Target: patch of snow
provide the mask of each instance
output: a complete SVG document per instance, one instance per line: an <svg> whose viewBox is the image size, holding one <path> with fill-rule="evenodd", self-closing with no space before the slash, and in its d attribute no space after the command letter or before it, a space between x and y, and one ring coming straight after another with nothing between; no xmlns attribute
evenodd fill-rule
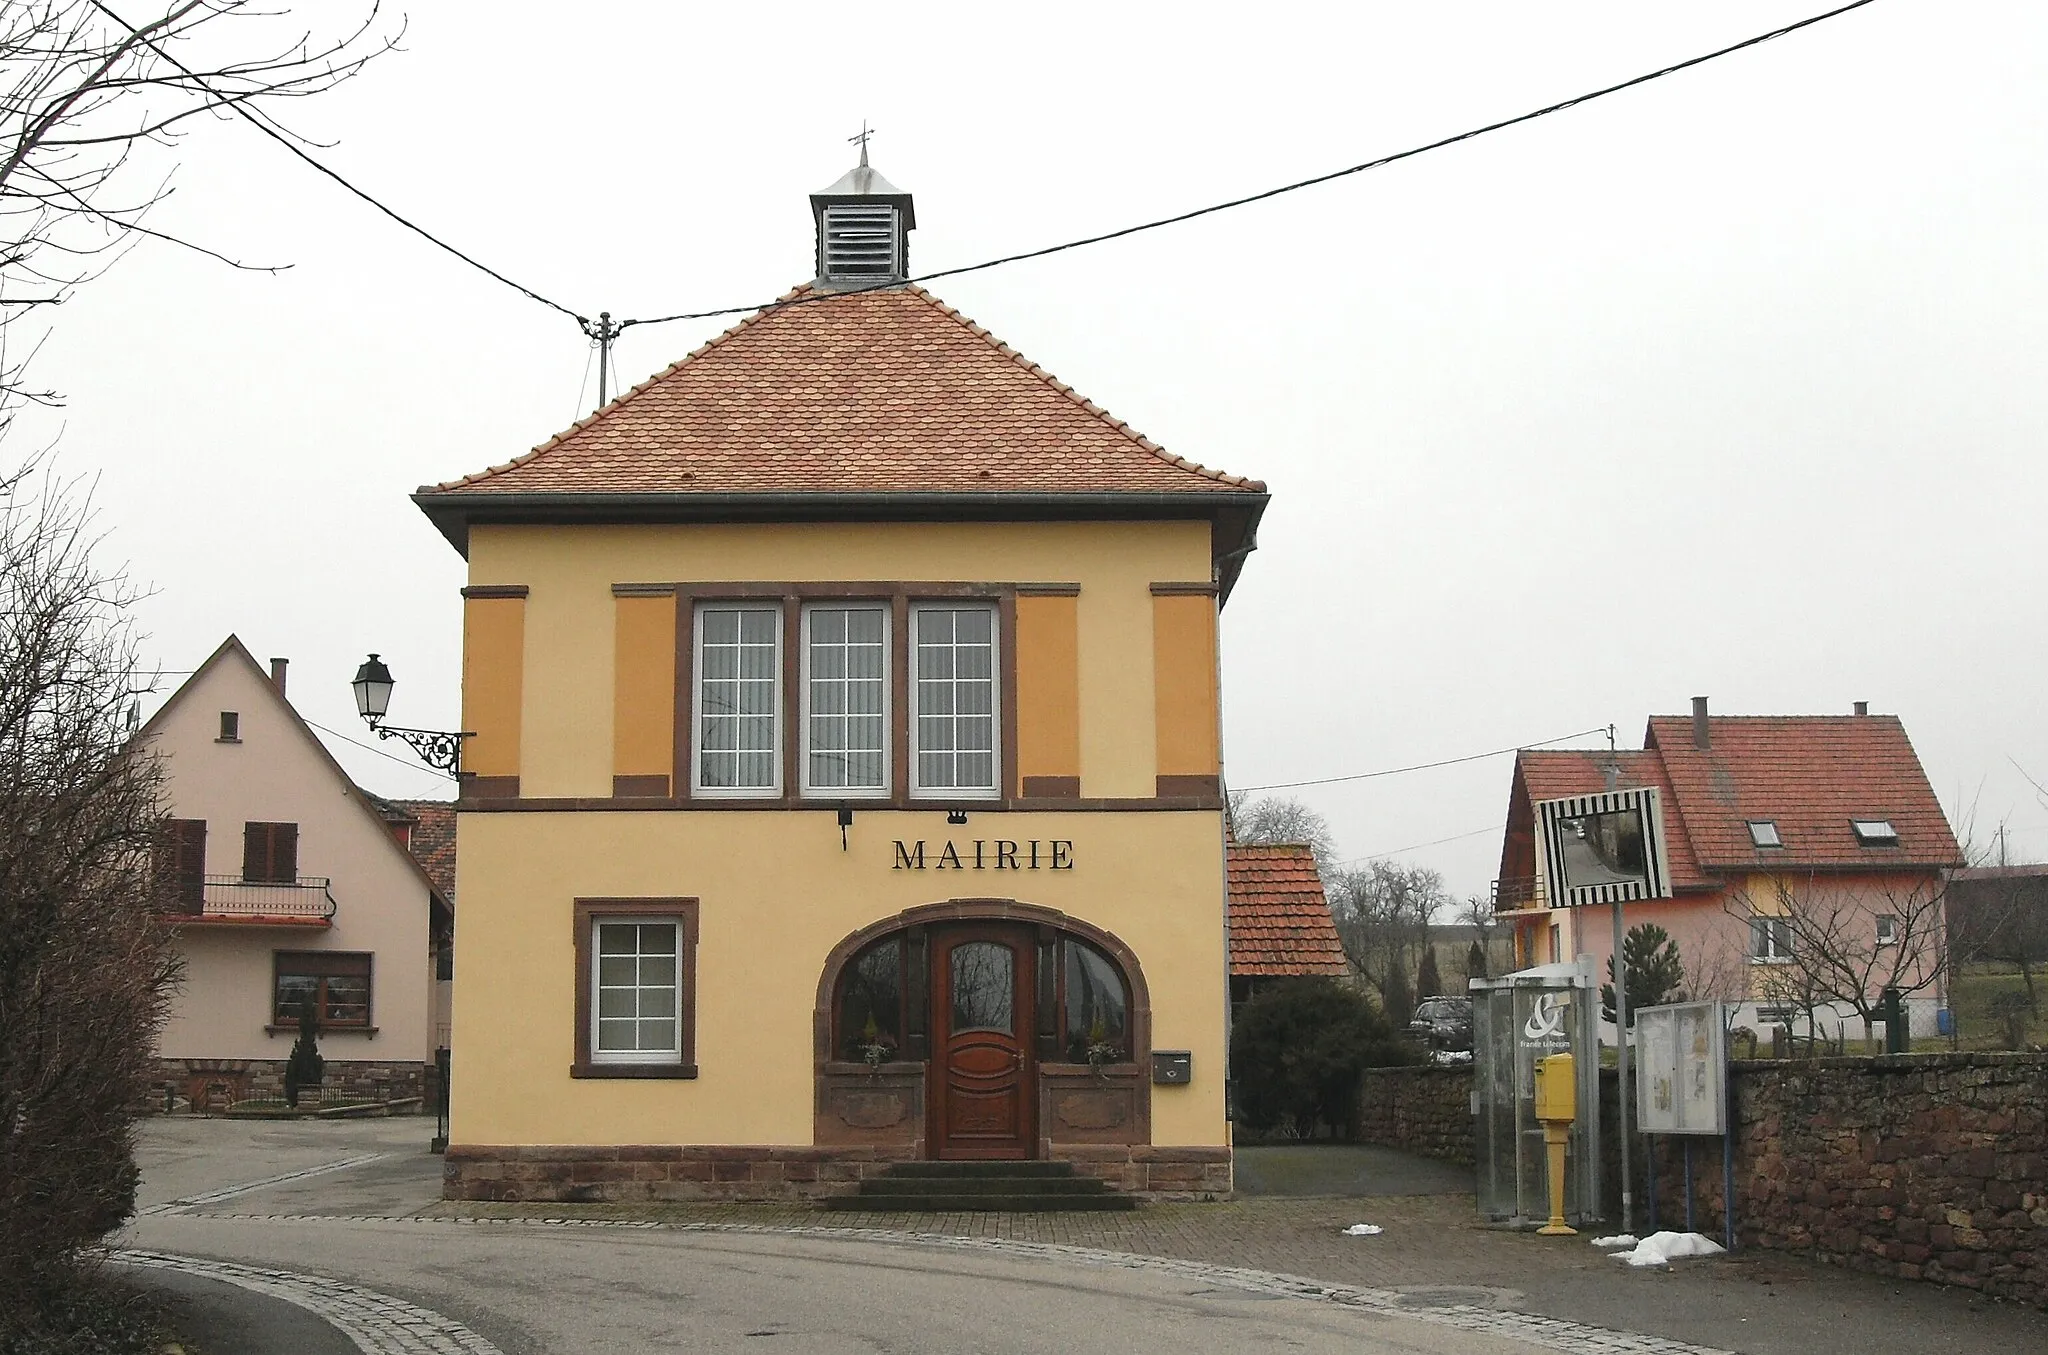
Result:
<svg viewBox="0 0 2048 1355"><path fill-rule="evenodd" d="M1639 1242L1631 1252L1615 1253L1617 1258L1634 1267L1666 1265L1674 1259L1718 1255L1726 1249L1699 1233L1660 1231Z"/></svg>
<svg viewBox="0 0 2048 1355"><path fill-rule="evenodd" d="M1633 1234L1623 1233L1604 1237L1596 1238L1591 1240L1591 1245L1602 1248L1614 1248L1625 1247L1632 1248L1638 1245L1639 1239Z"/></svg>
<svg viewBox="0 0 2048 1355"><path fill-rule="evenodd" d="M1341 1231L1344 1235L1353 1236L1372 1236L1381 1234L1384 1230L1380 1226L1367 1223L1357 1223Z"/></svg>

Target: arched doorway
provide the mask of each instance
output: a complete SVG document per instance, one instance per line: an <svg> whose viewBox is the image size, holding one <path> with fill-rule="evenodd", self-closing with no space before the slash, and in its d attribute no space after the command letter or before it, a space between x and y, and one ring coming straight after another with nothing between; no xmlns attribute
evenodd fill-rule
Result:
<svg viewBox="0 0 2048 1355"><path fill-rule="evenodd" d="M1149 1040L1149 1000L1136 956L1107 932L1053 910L1006 900L958 900L910 910L848 936L826 959L815 1014L817 1095L816 1140L819 1144L869 1144L907 1156L962 1160L1046 1157L1065 1144L1143 1143L1149 1140L1149 1082L1139 1071Z"/></svg>

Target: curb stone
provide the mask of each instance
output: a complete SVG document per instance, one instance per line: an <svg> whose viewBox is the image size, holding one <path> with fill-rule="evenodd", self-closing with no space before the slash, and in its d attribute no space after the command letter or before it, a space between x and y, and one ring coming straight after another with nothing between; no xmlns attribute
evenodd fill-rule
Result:
<svg viewBox="0 0 2048 1355"><path fill-rule="evenodd" d="M300 1273L146 1250L114 1251L111 1260L144 1269L169 1270L229 1284L288 1302L321 1317L356 1344L367 1355L503 1355L499 1348L467 1327L430 1310L364 1287Z"/></svg>

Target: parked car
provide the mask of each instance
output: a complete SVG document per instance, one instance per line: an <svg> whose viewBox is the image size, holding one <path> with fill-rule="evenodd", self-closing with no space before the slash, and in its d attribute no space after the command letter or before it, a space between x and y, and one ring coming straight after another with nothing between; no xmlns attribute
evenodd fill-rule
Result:
<svg viewBox="0 0 2048 1355"><path fill-rule="evenodd" d="M1473 1047L1473 1007L1470 998L1436 997L1426 999L1417 1006L1408 1026L1409 1033L1434 1053L1469 1053Z"/></svg>

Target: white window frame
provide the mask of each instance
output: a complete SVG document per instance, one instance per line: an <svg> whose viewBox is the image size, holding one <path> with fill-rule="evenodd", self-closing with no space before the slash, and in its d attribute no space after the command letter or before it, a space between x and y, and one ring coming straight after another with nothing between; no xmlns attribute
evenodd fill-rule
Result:
<svg viewBox="0 0 2048 1355"><path fill-rule="evenodd" d="M1889 914L1880 914L1875 917L1876 946L1891 946L1899 943L1898 916Z"/></svg>
<svg viewBox="0 0 2048 1355"><path fill-rule="evenodd" d="M799 767L798 774L800 792L804 797L833 800L886 799L893 795L893 691L895 663L892 608L887 599L819 599L805 603L801 610L800 633ZM876 611L881 617L881 783L873 787L812 786L811 779L812 617L816 611Z"/></svg>
<svg viewBox="0 0 2048 1355"><path fill-rule="evenodd" d="M1858 818L1851 820L1852 831L1859 845L1867 847L1896 847L1900 845L1900 838L1893 821L1887 818Z"/></svg>
<svg viewBox="0 0 2048 1355"><path fill-rule="evenodd" d="M955 601L912 602L905 640L909 695L908 730L909 790L911 798L926 800L1000 800L1004 782L1002 689L1003 657L1002 610L994 600L966 599ZM981 609L990 615L990 785L979 789L947 786L927 787L922 784L919 736L920 696L917 653L922 613Z"/></svg>
<svg viewBox="0 0 2048 1355"><path fill-rule="evenodd" d="M682 1060L681 1044L685 1017L683 1004L689 995L683 991L684 973L685 920L679 915L595 915L590 916L589 1031L589 1062L594 1065L654 1065L679 1064ZM673 1042L669 1050L604 1050L601 1043L602 1017L602 963L601 932L604 925L669 926L675 942L671 954L674 964Z"/></svg>
<svg viewBox="0 0 2048 1355"><path fill-rule="evenodd" d="M690 781L693 798L769 799L783 796L783 752L788 732L785 727L784 648L786 641L782 604L776 600L711 600L699 601L692 610L692 637ZM767 612L774 616L775 645L771 710L774 732L771 754L771 780L767 786L706 786L703 781L704 680L704 622L709 613L714 612Z"/></svg>
<svg viewBox="0 0 2048 1355"><path fill-rule="evenodd" d="M1773 914L1753 914L1750 919L1751 935L1748 958L1750 963L1760 965L1788 964L1793 961L1791 926L1788 918ZM1768 938L1767 947L1768 953L1758 953L1756 943L1759 932L1758 923L1765 924L1761 933ZM1783 953L1778 953L1778 941L1781 935L1784 943Z"/></svg>
<svg viewBox="0 0 2048 1355"><path fill-rule="evenodd" d="M1780 849L1785 845L1775 820L1767 819L1752 819L1747 821L1753 848L1760 849ZM1760 829L1765 830L1771 840L1766 842L1761 839Z"/></svg>

